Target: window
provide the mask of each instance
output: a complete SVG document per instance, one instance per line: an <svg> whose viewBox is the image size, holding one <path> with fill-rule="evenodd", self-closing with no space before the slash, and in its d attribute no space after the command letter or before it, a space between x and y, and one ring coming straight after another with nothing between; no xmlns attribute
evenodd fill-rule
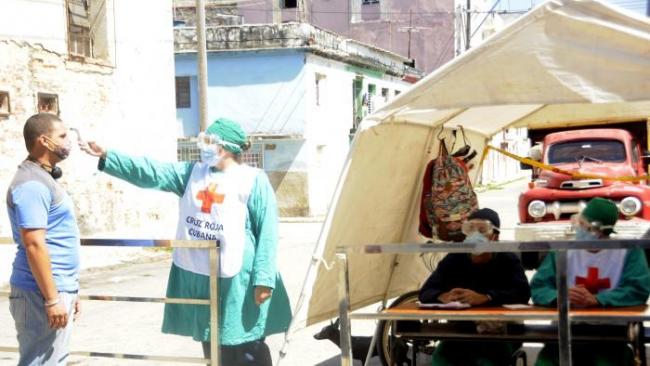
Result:
<svg viewBox="0 0 650 366"><path fill-rule="evenodd" d="M352 89L353 103L353 125L350 133L354 133L358 127L363 117L364 98L363 87L363 77L357 76L353 81Z"/></svg>
<svg viewBox="0 0 650 366"><path fill-rule="evenodd" d="M92 41L90 35L90 24L89 5L88 1L82 0L67 0L68 18L68 51L73 55L88 57L92 57Z"/></svg>
<svg viewBox="0 0 650 366"><path fill-rule="evenodd" d="M395 96L399 96L397 95L401 94L401 91L397 90L395 90L394 93Z"/></svg>
<svg viewBox="0 0 650 366"><path fill-rule="evenodd" d="M190 81L190 77L176 77L175 80L176 102L176 108L191 108L191 102Z"/></svg>
<svg viewBox="0 0 650 366"><path fill-rule="evenodd" d="M379 0L362 0L362 4L378 4L379 2Z"/></svg>
<svg viewBox="0 0 650 366"><path fill-rule="evenodd" d="M325 83L326 75L318 73L316 73L315 76L315 91L316 105L319 106L321 105L321 90L325 85Z"/></svg>
<svg viewBox="0 0 650 366"><path fill-rule="evenodd" d="M0 117L4 117L8 116L11 112L10 105L9 93L5 91L0 91Z"/></svg>
<svg viewBox="0 0 650 366"><path fill-rule="evenodd" d="M365 97L364 104L366 106L367 110L367 114L370 114L374 112L375 108L375 102L374 98L376 94L376 85L372 84L368 84L368 88L367 89L368 91Z"/></svg>
<svg viewBox="0 0 650 366"><path fill-rule="evenodd" d="M41 93L37 93L37 109L39 113L43 112L52 114L59 115L59 109L58 96L55 94Z"/></svg>
<svg viewBox="0 0 650 366"><path fill-rule="evenodd" d="M71 56L79 58L94 58L108 60L108 46L106 8L106 0L66 0L67 8L68 30L68 51Z"/></svg>
<svg viewBox="0 0 650 366"><path fill-rule="evenodd" d="M384 101L384 102L388 102L389 98L389 89L387 88L382 88L381 91L381 95Z"/></svg>
<svg viewBox="0 0 650 366"><path fill-rule="evenodd" d="M549 147L548 158L549 164L574 163L591 163L614 162L625 162L626 158L625 146L621 141L615 140L586 140L582 141L573 141L554 144Z"/></svg>
<svg viewBox="0 0 650 366"><path fill-rule="evenodd" d="M283 7L284 8L296 8L297 6L297 0L284 0Z"/></svg>

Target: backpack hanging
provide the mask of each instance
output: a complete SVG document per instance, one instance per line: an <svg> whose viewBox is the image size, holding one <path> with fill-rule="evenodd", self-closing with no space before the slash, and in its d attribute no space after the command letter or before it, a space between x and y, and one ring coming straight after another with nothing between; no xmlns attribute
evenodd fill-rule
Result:
<svg viewBox="0 0 650 366"><path fill-rule="evenodd" d="M430 193L425 198L423 202L425 206L427 221L432 230L432 234L444 241L462 241L465 237L461 230L462 223L467 220L470 214L478 209L477 197L472 188L467 169L461 158L451 156L446 147L444 139L440 139L440 148L438 157L431 162L431 186L423 189L430 189Z"/></svg>

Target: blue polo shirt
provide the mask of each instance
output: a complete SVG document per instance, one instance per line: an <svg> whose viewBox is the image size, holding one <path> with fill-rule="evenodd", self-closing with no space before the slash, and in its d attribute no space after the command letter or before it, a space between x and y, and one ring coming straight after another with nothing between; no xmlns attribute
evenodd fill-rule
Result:
<svg viewBox="0 0 650 366"><path fill-rule="evenodd" d="M58 291L65 292L73 292L79 290L79 260L80 236L74 213L74 207L71 199L59 184L43 169L38 165L30 161L24 161L19 167L7 193L7 207L14 241L18 244L10 281L11 286L33 291L40 291L30 269L24 245L21 236L21 229L46 229L46 234L45 240L49 253L54 280Z"/></svg>

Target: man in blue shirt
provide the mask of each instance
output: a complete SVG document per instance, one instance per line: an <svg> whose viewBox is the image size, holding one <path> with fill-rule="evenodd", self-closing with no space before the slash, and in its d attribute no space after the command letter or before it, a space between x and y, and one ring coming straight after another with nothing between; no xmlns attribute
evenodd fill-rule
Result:
<svg viewBox="0 0 650 366"><path fill-rule="evenodd" d="M73 203L62 187L55 181L63 174L56 165L70 154L70 142L66 126L55 114L39 113L26 120L23 132L28 155L27 159L20 164L7 192L6 201L14 240L18 245L11 276L10 310L16 326L20 357L18 365L66 365L68 355L68 345L73 323L70 319L78 315L79 307L77 294L79 287L78 273L79 269L79 232L74 213Z"/></svg>

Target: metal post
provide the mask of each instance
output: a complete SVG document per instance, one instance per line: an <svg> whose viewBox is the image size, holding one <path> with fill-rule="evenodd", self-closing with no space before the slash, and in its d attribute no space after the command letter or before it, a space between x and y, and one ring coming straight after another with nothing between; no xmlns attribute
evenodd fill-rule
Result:
<svg viewBox="0 0 650 366"><path fill-rule="evenodd" d="M196 22L197 44L197 67L198 85L199 107L199 127L200 131L205 131L208 126L208 103L207 99L208 85L207 56L206 30L205 19L205 11L204 0L196 0Z"/></svg>
<svg viewBox="0 0 650 366"><path fill-rule="evenodd" d="M352 366L353 364L351 341L351 335L349 315L349 303L350 299L349 294L349 280L347 258L346 253L336 253L339 269L339 306L340 330L341 366Z"/></svg>
<svg viewBox="0 0 650 366"><path fill-rule="evenodd" d="M469 50L471 46L470 47L471 39L471 0L467 0L466 19L466 39L465 50Z"/></svg>
<svg viewBox="0 0 650 366"><path fill-rule="evenodd" d="M210 336L211 358L211 366L219 366L219 354L220 350L219 345L219 328L218 330L219 320L218 286L219 270L219 242L217 241L215 246L209 249L210 271Z"/></svg>
<svg viewBox="0 0 650 366"><path fill-rule="evenodd" d="M558 250L556 253L556 280L557 294L558 316L558 328L559 358L560 366L571 366L571 333L569 317L569 301L568 294L567 271L567 250Z"/></svg>

